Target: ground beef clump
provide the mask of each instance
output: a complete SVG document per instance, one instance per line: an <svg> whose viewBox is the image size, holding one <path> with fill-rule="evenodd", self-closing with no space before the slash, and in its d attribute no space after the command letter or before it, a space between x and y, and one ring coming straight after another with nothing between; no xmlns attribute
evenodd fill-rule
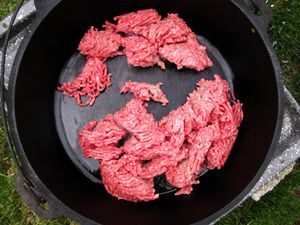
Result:
<svg viewBox="0 0 300 225"><path fill-rule="evenodd" d="M165 63L161 60L166 60L177 65L177 68L180 69L184 67L201 71L208 67L212 67L212 62L209 58L206 52L206 48L198 42L195 35L183 20L176 14L169 14L165 19L157 21L142 27L138 25L138 31L135 32L136 36L127 36L123 38L124 54L127 56L128 64L135 66L148 67L157 64L163 69L165 69Z"/></svg>
<svg viewBox="0 0 300 225"><path fill-rule="evenodd" d="M109 31L105 30L106 31L100 31L93 27L91 27L85 34L79 44L78 49L79 50L81 54L85 55L88 57L95 57L100 59L104 62L107 58L119 55L122 53L119 50L119 49L121 45L121 36L113 31Z"/></svg>
<svg viewBox="0 0 300 225"><path fill-rule="evenodd" d="M155 189L153 188L154 184L153 179L148 180L140 178L134 175L123 166L120 162L122 160L113 160L111 161L102 161L100 165L100 169L103 183L105 188L106 188L107 192L119 199L136 202L139 201L148 201L156 199L160 196L155 193Z"/></svg>
<svg viewBox="0 0 300 225"><path fill-rule="evenodd" d="M126 136L126 131L121 127L117 125L113 119L113 115L109 114L101 120L99 122L95 121L90 122L84 127L82 131L78 133L80 147L85 150L84 152L86 158L93 158L98 160L102 160L106 161L118 158L123 151L122 149L117 147L120 140Z"/></svg>
<svg viewBox="0 0 300 225"><path fill-rule="evenodd" d="M146 9L114 17L117 24L111 23L106 21L103 26L104 30L98 30L97 28L91 27L85 34L79 44L78 49L81 53L87 57L87 63L93 60L94 70L87 73L84 68L75 80L65 83L57 89L63 91L66 96L74 97L79 106L86 106L91 105L95 102L95 98L110 85L109 78L105 62L109 58L124 54L127 58L128 64L138 67L149 67L157 65L162 69L166 68L164 61L168 61L177 65L178 70L184 67L201 71L208 67L212 67L212 62L209 58L206 52L206 48L198 42L195 35L183 20L176 14L169 14L163 20L155 9ZM85 103L81 103L81 97L88 96L89 100ZM99 74L99 70L105 67L105 71ZM88 64L84 67L91 67Z"/></svg>
<svg viewBox="0 0 300 225"><path fill-rule="evenodd" d="M160 87L163 83L152 84L137 82L127 81L120 91L120 93L123 93L132 92L135 98L140 99L145 101L149 101L151 100L162 103L162 105L167 105L169 102L165 95L162 91Z"/></svg>
<svg viewBox="0 0 300 225"><path fill-rule="evenodd" d="M84 106L93 105L97 96L104 90L111 85L110 77L111 77L107 70L107 66L101 60L97 58L88 58L84 67L82 71L73 81L64 83L62 86L58 87L58 90L62 91L66 96L73 97L79 106ZM86 95L87 99L84 103L81 98Z"/></svg>
<svg viewBox="0 0 300 225"><path fill-rule="evenodd" d="M189 34L193 33L191 30L183 20L176 14L169 14L166 18L162 20L152 24L142 30L141 30L140 34L149 40L149 42L159 47L163 46L167 44L179 43L180 42L185 42Z"/></svg>
<svg viewBox="0 0 300 225"><path fill-rule="evenodd" d="M142 67L144 68L153 66L157 64L163 69L165 69L165 64L161 60L159 56L158 55L158 48L154 45L147 39L141 36L130 36L128 37L124 37L122 40L122 44L124 47L123 53L126 55L128 64L135 66Z"/></svg>
<svg viewBox="0 0 300 225"><path fill-rule="evenodd" d="M201 79L197 84L197 88L189 95L185 104L172 111L160 121L156 121L152 115L147 112L147 105L140 97L132 99L119 111L113 115L109 115L98 122L92 121L79 132L79 142L85 156L100 160L100 168L103 183L108 193L120 199L131 201L150 201L159 197L154 188L154 178L159 175L165 174L167 180L170 184L179 189L174 195L189 194L194 190L192 186L199 183L198 177L204 170L218 168L224 166L238 133L238 129L243 117L242 104L231 95L228 83L221 79L219 75L215 75L215 80L207 80ZM131 81L122 88L134 91L138 84ZM124 137L128 137L122 146L117 145Z"/></svg>
<svg viewBox="0 0 300 225"><path fill-rule="evenodd" d="M190 33L187 37L185 42L165 45L159 48L159 53L162 58L167 60L177 65L177 69L180 69L184 67L197 70L197 71L201 71L208 67L212 67L212 62L206 53L206 49L203 45L199 45L199 44L194 33Z"/></svg>
<svg viewBox="0 0 300 225"><path fill-rule="evenodd" d="M155 9L147 9L145 10L140 10L136 12L133 12L118 16L114 17L114 20L117 21L116 30L116 32L121 32L127 34L136 34L140 33L140 30L147 26L160 21L161 17Z"/></svg>

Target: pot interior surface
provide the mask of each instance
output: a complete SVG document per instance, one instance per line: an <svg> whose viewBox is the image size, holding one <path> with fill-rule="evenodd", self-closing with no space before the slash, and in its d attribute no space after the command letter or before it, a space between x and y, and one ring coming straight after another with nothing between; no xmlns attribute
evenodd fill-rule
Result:
<svg viewBox="0 0 300 225"><path fill-rule="evenodd" d="M59 200L82 216L102 224L188 224L204 220L227 205L238 196L254 177L265 159L270 147L277 122L278 106L278 93L274 69L268 52L259 34L244 14L230 1L207 0L199 1L194 0L188 1L162 1L154 0L148 1L132 0L128 1L106 0L102 1L92 0L87 3L78 4L71 1L61 1L45 18L34 33L25 51L19 69L15 89L15 115L17 128L23 148L31 166L40 179ZM106 193L97 176L97 162L85 161L81 155L75 134L90 120L99 120L108 113L116 112L132 97L128 94L124 96L115 94L123 83L129 79L154 83L162 81L164 84L163 89L172 103L166 108L152 102L149 109L158 119L184 102L188 93L194 89L196 81L203 77L211 80L214 73L218 73L231 84L236 96L243 103L244 117L235 145L225 166L220 170L211 171L200 178L201 183L195 186L191 195L174 197L173 195L166 195L155 201L144 203L133 203L117 200ZM154 8L163 16L170 12L179 14L199 37L199 40L207 44L208 52L216 66L201 73L189 70L177 71L174 65L167 65L167 71L161 71L157 67L146 69L128 67L125 57L117 57L108 61L108 67L112 74L113 86L98 97L93 107L80 108L73 100L63 96L55 90L60 83L69 80L79 72L85 60L79 55L76 49L81 38L91 25L100 28L106 19L111 21L114 16L146 8Z"/></svg>

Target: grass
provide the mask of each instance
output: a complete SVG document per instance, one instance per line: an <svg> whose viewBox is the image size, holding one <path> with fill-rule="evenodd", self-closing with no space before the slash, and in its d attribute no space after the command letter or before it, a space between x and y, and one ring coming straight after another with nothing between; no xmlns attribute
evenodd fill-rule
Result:
<svg viewBox="0 0 300 225"><path fill-rule="evenodd" d="M300 225L300 163L298 162L294 169L274 190L262 197L258 203L250 199L246 200L241 207L237 208L219 222L220 225L264 224L281 225L281 224ZM268 0L268 4L272 7L273 13L273 19L269 29L270 38L280 62L283 74L284 81L298 102L300 102L300 0ZM76 224L69 219L63 218L52 220L42 220L32 213L19 197L15 191L13 184L13 179L15 172L6 144L5 137L2 130L0 128L0 224L39 224L43 225ZM4 17L16 7L17 0L0 0L0 19Z"/></svg>
<svg viewBox="0 0 300 225"><path fill-rule="evenodd" d="M273 10L273 20L271 25L269 29L269 33L270 37L273 42L274 48L279 58L283 74L283 78L285 83L288 87L291 92L298 102L300 102L300 0L270 0L269 3Z"/></svg>
<svg viewBox="0 0 300 225"><path fill-rule="evenodd" d="M217 223L220 225L242 225L246 224L257 225L263 224L264 225L300 225L300 163L298 163L290 174L282 181L276 186L274 190L262 197L260 201L256 202L251 199L246 200L242 205L242 207L240 207L231 212L230 214Z"/></svg>
<svg viewBox="0 0 300 225"><path fill-rule="evenodd" d="M23 202L16 192L13 184L14 180L15 172L16 171L13 165L10 155L9 150L7 149L4 132L0 129L0 184L0 224L18 224L22 225L24 224L28 224L37 225L35 224L44 225L63 225L76 224L69 219L61 218L50 221L48 220L43 220L39 218L33 213L30 210Z"/></svg>
<svg viewBox="0 0 300 225"><path fill-rule="evenodd" d="M18 0L0 0L0 19L3 18L11 12L13 11L16 6L18 2Z"/></svg>

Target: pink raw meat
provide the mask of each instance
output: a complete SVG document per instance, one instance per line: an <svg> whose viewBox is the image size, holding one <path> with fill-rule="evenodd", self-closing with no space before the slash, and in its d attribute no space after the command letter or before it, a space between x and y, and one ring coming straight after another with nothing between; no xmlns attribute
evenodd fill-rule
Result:
<svg viewBox="0 0 300 225"><path fill-rule="evenodd" d="M112 160L110 161L102 161L100 165L100 169L101 173L102 181L108 193L119 199L135 202L140 201L148 201L156 199L160 196L155 193L155 189L153 188L154 184L153 180L142 179L138 177L133 175L125 169L122 165L122 163L118 163L118 160Z"/></svg>
<svg viewBox="0 0 300 225"><path fill-rule="evenodd" d="M142 67L149 67L153 66L157 64L163 69L165 69L165 65L164 64L160 59L158 55L158 49L145 38L140 36L130 36L128 37L124 37L122 40L122 44L124 47L123 53L125 54L127 58L128 64L135 66Z"/></svg>
<svg viewBox="0 0 300 225"><path fill-rule="evenodd" d="M238 128L243 117L242 107L239 101L231 96L228 83L215 74L215 80L207 80L201 79L197 84L198 88L189 95L185 104L172 111L158 123L151 114L147 112L147 104L139 99L132 99L119 111L113 115L109 115L97 123L93 121L87 125L79 135L80 144L84 151L86 157L92 157L100 160L102 181L105 187L109 193L118 198L130 201L148 201L158 198L153 187L154 183L153 178L165 173L167 181L175 187L180 189L174 195L189 194L193 189L192 185L199 183L198 177L205 169L222 168L231 150L238 133ZM128 134L132 135L120 148L118 145L119 141Z"/></svg>
<svg viewBox="0 0 300 225"><path fill-rule="evenodd" d="M163 106L164 105L168 104L169 102L165 95L160 88L160 86L164 84L161 83L153 84L138 82L127 81L123 87L121 88L120 93L123 93L132 92L135 98L140 99L144 101L148 101L152 100L154 101L161 102Z"/></svg>
<svg viewBox="0 0 300 225"><path fill-rule="evenodd" d="M142 30L141 30L140 34L149 40L149 42L158 47L168 44L182 42L186 41L188 35L193 32L191 30L184 21L180 18L179 18L177 14L168 14L167 18L164 19L156 23L151 24L150 26L146 27Z"/></svg>
<svg viewBox="0 0 300 225"><path fill-rule="evenodd" d="M108 58L111 57L116 56L121 54L120 50L119 49L121 45L121 36L112 31L113 30L108 29L104 31L100 31L97 29L93 27L91 27L85 34L79 44L78 49L80 53L89 57L96 57L104 61Z"/></svg>
<svg viewBox="0 0 300 225"><path fill-rule="evenodd" d="M115 17L116 24L111 23L106 21L103 26L104 30L99 30L92 26L85 34L79 44L78 48L81 54L85 55L88 60L88 70L78 76L74 81L63 84L58 90L63 91L66 96L74 97L79 106L84 106L93 105L96 97L110 85L110 75L107 75L107 69L104 63L108 58L124 54L127 58L128 64L138 67L151 67L157 64L161 69L165 69L165 64L162 60L167 60L176 64L178 69L185 67L200 71L213 65L206 52L205 47L199 44L195 35L183 20L176 14L169 14L165 19L161 20L161 16L153 9L145 9ZM89 95L89 100L85 103L81 103L81 96ZM93 69L89 60L94 61L95 68ZM103 64L100 69L100 61ZM98 69L103 70L100 74ZM88 76L88 83L86 81Z"/></svg>
<svg viewBox="0 0 300 225"><path fill-rule="evenodd" d="M80 106L84 106L93 105L97 96L104 90L111 85L110 79L111 75L107 73L107 66L102 61L97 58L88 58L84 67L82 71L73 81L64 83L64 84L57 88L59 91L63 91L65 95L70 97L74 97L76 102ZM88 99L84 104L82 101L82 97L87 95Z"/></svg>
<svg viewBox="0 0 300 225"><path fill-rule="evenodd" d="M219 137L220 135L217 125L210 125L199 130L194 140L187 140L190 144L189 146L188 157L182 161L174 167L169 169L166 173L166 175L168 182L175 186L179 188L185 188L200 182L196 180L198 176L204 168L203 164L205 159L206 154L211 146L212 141ZM192 187L185 190L185 194L189 194L186 190L192 191ZM176 194L180 194L180 192Z"/></svg>
<svg viewBox="0 0 300 225"><path fill-rule="evenodd" d="M206 52L206 48L198 42L194 33L190 33L185 42L171 44L167 44L159 48L159 56L177 65L177 68L180 69L184 67L197 70L197 71L201 71L208 67L211 67L213 64Z"/></svg>
<svg viewBox="0 0 300 225"><path fill-rule="evenodd" d="M113 116L110 114L98 122L94 121L89 122L78 134L79 142L81 148L84 152L84 156L88 158L91 157L98 160L109 160L118 158L123 151L122 149L117 147L118 142L124 137L126 136L126 131L115 123L113 120Z"/></svg>
<svg viewBox="0 0 300 225"><path fill-rule="evenodd" d="M145 178L151 178L162 174L177 166L179 162L183 160L188 157L188 150L186 146L183 146L180 148L173 147L170 143L163 143L161 147L161 148L165 150L166 151L158 151L159 154L143 166L142 170L139 175L140 177Z"/></svg>
<svg viewBox="0 0 300 225"><path fill-rule="evenodd" d="M118 16L114 17L114 20L118 22L116 26L116 32L131 33L139 33L140 29L153 23L155 23L161 20L161 17L155 9L148 9L144 10L140 10L136 12L133 12Z"/></svg>
<svg viewBox="0 0 300 225"><path fill-rule="evenodd" d="M141 100L137 99L132 99L119 111L114 114L114 119L117 124L122 127L139 140L145 142L152 142L161 143L164 139L164 134L158 129L158 125L153 116L147 112L146 106L148 105Z"/></svg>

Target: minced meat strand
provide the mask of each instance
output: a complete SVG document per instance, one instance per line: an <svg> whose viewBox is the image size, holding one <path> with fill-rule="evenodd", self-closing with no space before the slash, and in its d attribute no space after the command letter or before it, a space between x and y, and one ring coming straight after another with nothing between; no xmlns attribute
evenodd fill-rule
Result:
<svg viewBox="0 0 300 225"><path fill-rule="evenodd" d="M132 201L149 201L158 198L154 188L154 177L165 174L167 181L175 187L180 188L174 195L189 194L193 191L192 185L199 184L199 174L208 169L220 168L224 165L233 145L238 133L238 129L243 117L242 104L231 95L228 83L221 79L219 75L215 75L215 80L207 80L201 79L197 84L198 88L189 95L185 104L172 111L158 123L147 110L147 104L140 99L132 99L119 111L113 115L109 115L98 122L92 121L79 133L80 145L86 157L92 157L100 160L100 167L103 184L108 192L117 198ZM117 145L120 139L130 136L121 147ZM104 146L104 148L98 148L94 146Z"/></svg>
<svg viewBox="0 0 300 225"><path fill-rule="evenodd" d="M117 21L116 30L116 32L122 32L127 34L138 33L141 31L139 30L144 28L144 27L157 22L161 20L161 17L155 9L147 9L145 10L140 10L136 12L133 12L118 16L114 17L114 20Z"/></svg>
<svg viewBox="0 0 300 225"><path fill-rule="evenodd" d="M180 43L168 44L164 45L159 48L159 53L160 57L164 59L177 65L177 69L180 69L184 67L197 70L197 71L201 71L208 67L211 67L213 64L206 52L206 48L198 42L194 33L190 33L187 37L185 42Z"/></svg>
<svg viewBox="0 0 300 225"><path fill-rule="evenodd" d="M151 84L141 82L137 82L127 81L123 87L121 89L120 93L123 93L132 92L135 98L140 99L145 101L149 101L151 100L162 103L162 105L167 105L169 102L165 95L162 91L160 87L163 83Z"/></svg>
<svg viewBox="0 0 300 225"><path fill-rule="evenodd" d="M118 158L123 151L122 149L117 147L118 144L121 139L126 136L126 131L115 123L111 113L98 122L94 121L89 122L78 134L80 148L84 150L84 154L87 158L91 157L98 160L109 160Z"/></svg>
<svg viewBox="0 0 300 225"><path fill-rule="evenodd" d="M161 137L157 122L155 120L152 114L148 113L146 107L148 104L139 99L131 99L122 109L115 113L113 117L115 122L122 127L132 134L140 140L148 140L153 139L152 136L160 140L163 140L163 137ZM158 135L154 134L150 131L153 131L160 134Z"/></svg>
<svg viewBox="0 0 300 225"><path fill-rule="evenodd" d="M110 76L112 75L108 74L107 67L100 59L96 58L88 58L84 67L82 71L73 81L65 83L58 88L58 90L63 92L66 96L73 97L79 106L84 106L93 105L97 96L108 87L111 85ZM81 98L86 95L87 99L84 103Z"/></svg>
<svg viewBox="0 0 300 225"><path fill-rule="evenodd" d="M150 113L148 113L146 107L148 105L141 100L137 99L132 99L119 111L115 113L113 118L118 125L122 127L129 132L132 136L124 145L124 152L130 154L139 156L142 160L151 159L157 152L148 150L152 148L161 144L164 140L164 133L159 130L158 124Z"/></svg>
<svg viewBox="0 0 300 225"><path fill-rule="evenodd" d="M153 188L154 184L153 179L148 180L140 178L137 176L135 176L124 168L121 163L117 163L121 160L112 160L110 161L102 161L100 165L101 176L103 184L106 189L108 193L119 199L135 202L140 201L148 201L156 199L160 196L155 193L155 189Z"/></svg>
<svg viewBox="0 0 300 225"><path fill-rule="evenodd" d="M79 44L78 49L80 53L89 57L96 57L104 61L108 58L116 56L122 54L119 50L119 49L121 45L121 36L113 31L111 30L100 31L97 29L93 27L91 27L85 34Z"/></svg>
<svg viewBox="0 0 300 225"><path fill-rule="evenodd" d="M143 169L139 175L140 177L145 178L151 178L162 174L166 172L177 165L181 161L188 157L188 148L185 146L179 147L181 148L176 147L172 147L171 143L162 143L162 144L161 148L164 150L160 150L158 155L152 158L153 159L144 165L143 164Z"/></svg>
<svg viewBox="0 0 300 225"><path fill-rule="evenodd" d="M201 129L198 131L195 139L191 141L191 140L187 139L189 143L188 153L188 157L166 172L166 176L169 183L179 188L184 188L200 182L196 179L203 169L203 164L205 160L205 157L212 144L212 140L215 136L219 136L218 129L215 125L211 125ZM190 187L188 190L192 190ZM185 193L188 194L190 193Z"/></svg>
<svg viewBox="0 0 300 225"><path fill-rule="evenodd" d="M158 48L154 45L149 42L149 40L143 37L139 36L131 36L127 37L122 38L122 44L124 47L123 53L125 54L127 58L128 64L138 67L149 67L153 66L157 64L163 69L165 69L165 64L161 60L158 55Z"/></svg>
<svg viewBox="0 0 300 225"><path fill-rule="evenodd" d="M105 20L105 24L101 26L107 31L112 32L116 32L116 25L110 22L106 21Z"/></svg>
<svg viewBox="0 0 300 225"><path fill-rule="evenodd" d="M123 149L125 153L136 156L140 158L140 160L149 160L160 153L161 151L161 147L160 149L161 140L157 140L153 139L156 137L150 137L151 133L150 134L149 132L149 137L144 139L139 139L136 137L131 137L124 145ZM153 134L158 135L164 135L161 133L155 133L153 131Z"/></svg>
<svg viewBox="0 0 300 225"><path fill-rule="evenodd" d="M149 40L149 42L159 47L165 45L165 44L169 44L181 42L185 42L189 34L193 32L191 30L184 21L180 18L179 18L178 14L168 14L168 16L164 19L155 23L154 23L142 30L140 34Z"/></svg>

